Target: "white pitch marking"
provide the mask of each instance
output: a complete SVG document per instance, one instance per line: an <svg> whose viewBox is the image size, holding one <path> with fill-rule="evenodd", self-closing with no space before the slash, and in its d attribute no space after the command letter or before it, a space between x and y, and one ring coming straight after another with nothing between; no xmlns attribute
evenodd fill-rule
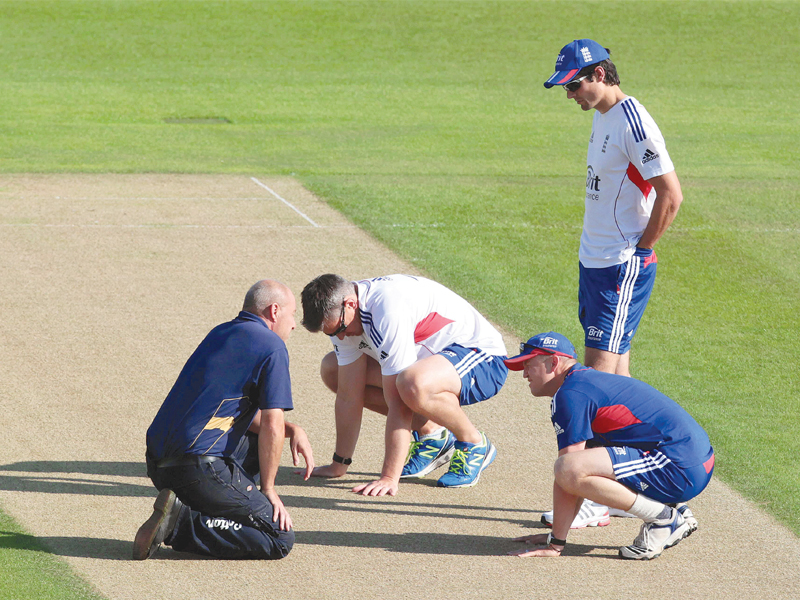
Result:
<svg viewBox="0 0 800 600"><path fill-rule="evenodd" d="M186 224L102 224L98 223L86 224L47 223L43 224L33 223L0 223L1 228L40 228L87 229L160 229L164 230L173 229L273 229L281 230L298 229L311 229L310 225L208 225ZM356 229L357 225L349 224L333 225L324 227L314 224L313 228L342 229Z"/></svg>
<svg viewBox="0 0 800 600"><path fill-rule="evenodd" d="M256 177L251 177L251 180L255 182L258 185L265 189L278 199L279 199L305 219L315 227L321 227L306 215L290 203L279 195L269 187L255 178Z"/></svg>

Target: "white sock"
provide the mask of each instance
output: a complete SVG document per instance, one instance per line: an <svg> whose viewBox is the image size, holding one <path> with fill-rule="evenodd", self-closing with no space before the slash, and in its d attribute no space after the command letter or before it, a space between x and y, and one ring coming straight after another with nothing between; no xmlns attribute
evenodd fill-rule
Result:
<svg viewBox="0 0 800 600"><path fill-rule="evenodd" d="M433 439L439 439L445 437L446 433L445 427L442 427L429 434L420 437L420 440Z"/></svg>
<svg viewBox="0 0 800 600"><path fill-rule="evenodd" d="M630 513L646 522L652 522L666 518L671 514L672 509L664 504L646 497L638 493L634 503L628 511Z"/></svg>

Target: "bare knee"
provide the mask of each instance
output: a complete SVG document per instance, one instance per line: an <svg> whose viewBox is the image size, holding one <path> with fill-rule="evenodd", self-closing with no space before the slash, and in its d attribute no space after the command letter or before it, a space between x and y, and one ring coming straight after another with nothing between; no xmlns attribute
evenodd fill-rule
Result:
<svg viewBox="0 0 800 600"><path fill-rule="evenodd" d="M396 382L397 390L404 404L416 412L420 407L420 400L422 397L422 383L419 377L407 370L399 373Z"/></svg>
<svg viewBox="0 0 800 600"><path fill-rule="evenodd" d="M320 368L320 375L323 382L332 392L336 393L338 389L338 362L334 352L329 352L322 360Z"/></svg>
<svg viewBox="0 0 800 600"><path fill-rule="evenodd" d="M556 483L563 489L569 492L574 492L577 488L580 480L585 474L578 460L568 454L560 456L555 462L554 467L554 475Z"/></svg>

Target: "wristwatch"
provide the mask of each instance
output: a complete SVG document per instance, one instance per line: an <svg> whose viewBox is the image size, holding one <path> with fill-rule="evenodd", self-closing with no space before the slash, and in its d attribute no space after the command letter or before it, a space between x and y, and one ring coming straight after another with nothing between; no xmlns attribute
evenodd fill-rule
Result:
<svg viewBox="0 0 800 600"><path fill-rule="evenodd" d="M333 460L333 462L339 463L345 465L350 465L352 462L352 458L344 458L340 456L336 453L334 452L332 460Z"/></svg>

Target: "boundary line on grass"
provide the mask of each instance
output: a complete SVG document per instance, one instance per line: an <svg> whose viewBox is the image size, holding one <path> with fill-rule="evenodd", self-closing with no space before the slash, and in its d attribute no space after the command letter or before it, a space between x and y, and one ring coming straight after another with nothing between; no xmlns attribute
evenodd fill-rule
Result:
<svg viewBox="0 0 800 600"><path fill-rule="evenodd" d="M283 202L294 211L305 219L315 227L321 227L310 218L302 212L289 202L283 198L265 184L261 182L257 179L255 177L251 177L251 180L261 187L265 189L269 192L275 197Z"/></svg>

